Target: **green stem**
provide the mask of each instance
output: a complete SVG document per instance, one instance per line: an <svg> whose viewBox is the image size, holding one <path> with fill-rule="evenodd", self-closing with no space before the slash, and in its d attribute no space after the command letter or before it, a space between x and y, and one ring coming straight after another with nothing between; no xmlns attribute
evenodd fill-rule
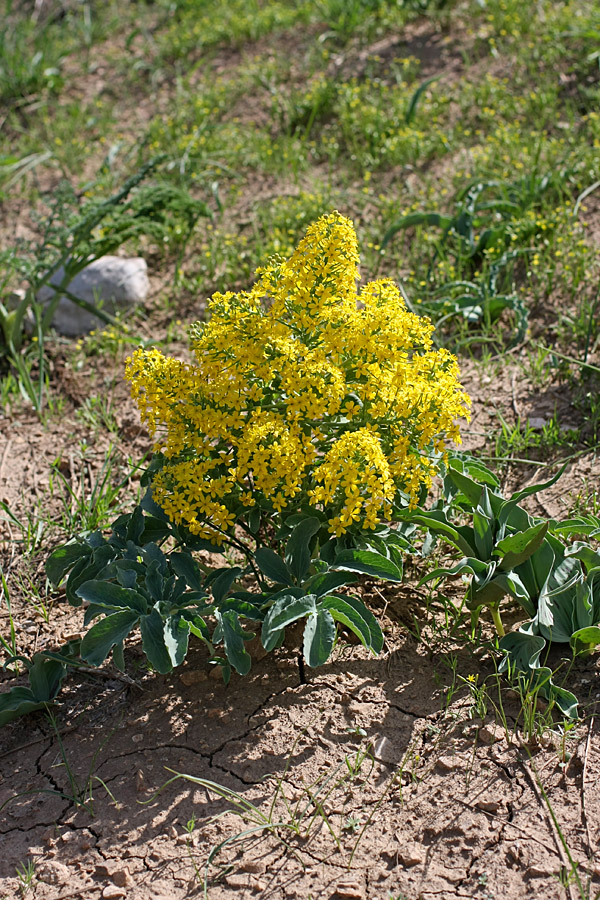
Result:
<svg viewBox="0 0 600 900"><path fill-rule="evenodd" d="M501 637L505 637L505 630L503 625L501 619L498 606L490 606L490 610L492 617L497 633Z"/></svg>

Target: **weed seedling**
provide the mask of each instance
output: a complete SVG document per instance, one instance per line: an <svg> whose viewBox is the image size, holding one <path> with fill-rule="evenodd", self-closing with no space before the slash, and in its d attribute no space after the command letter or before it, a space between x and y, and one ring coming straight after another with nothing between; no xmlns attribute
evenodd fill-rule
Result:
<svg viewBox="0 0 600 900"><path fill-rule="evenodd" d="M25 898L28 892L33 886L35 874L35 864L33 860L28 860L27 863L19 863L16 868L16 872L19 884L19 891L22 898Z"/></svg>

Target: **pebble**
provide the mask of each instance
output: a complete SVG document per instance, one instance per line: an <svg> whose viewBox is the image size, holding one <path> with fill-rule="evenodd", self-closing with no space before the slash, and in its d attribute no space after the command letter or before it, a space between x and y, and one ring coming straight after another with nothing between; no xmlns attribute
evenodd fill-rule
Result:
<svg viewBox="0 0 600 900"><path fill-rule="evenodd" d="M482 727L479 731L478 736L481 741L489 745L502 740L505 736L504 730L498 726L493 724L489 724Z"/></svg>
<svg viewBox="0 0 600 900"><path fill-rule="evenodd" d="M424 860L424 855L421 847L418 844L410 843L404 845L398 855L404 866L410 867L422 864Z"/></svg>
<svg viewBox="0 0 600 900"><path fill-rule="evenodd" d="M463 764L460 758L456 756L453 757L449 756L442 756L437 760L436 767L444 771L453 771L459 768L461 768Z"/></svg>
<svg viewBox="0 0 600 900"><path fill-rule="evenodd" d="M114 884L119 887L126 887L130 885L132 881L128 868L114 870L111 877Z"/></svg>
<svg viewBox="0 0 600 900"><path fill-rule="evenodd" d="M127 893L123 888L113 884L114 885L108 885L104 888L102 892L102 896L103 900L116 900L119 898L126 897Z"/></svg>
<svg viewBox="0 0 600 900"><path fill-rule="evenodd" d="M358 883L353 881L349 882L340 882L336 887L332 896L332 898L349 898L349 900L362 900L364 893L362 889Z"/></svg>
<svg viewBox="0 0 600 900"><path fill-rule="evenodd" d="M477 807L482 810L486 812L495 813L501 808L501 802L494 800L482 800L477 803Z"/></svg>

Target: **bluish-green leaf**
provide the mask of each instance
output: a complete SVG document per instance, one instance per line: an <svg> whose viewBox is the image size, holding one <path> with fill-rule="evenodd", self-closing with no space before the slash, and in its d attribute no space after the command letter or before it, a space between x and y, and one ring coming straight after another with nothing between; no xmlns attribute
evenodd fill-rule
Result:
<svg viewBox="0 0 600 900"><path fill-rule="evenodd" d="M339 587L356 582L357 578L352 572L341 571L335 572L326 572L315 575L305 584L305 587L318 598L335 590Z"/></svg>
<svg viewBox="0 0 600 900"><path fill-rule="evenodd" d="M251 665L251 658L245 648L245 638L250 637L243 630L239 622L237 615L234 611L228 611L222 614L221 619L223 634L223 640L228 661L240 675L246 675L250 671Z"/></svg>
<svg viewBox="0 0 600 900"><path fill-rule="evenodd" d="M46 704L45 702L37 700L29 688L19 686L11 688L8 692L0 693L0 727L22 716L41 709L45 708Z"/></svg>
<svg viewBox="0 0 600 900"><path fill-rule="evenodd" d="M189 553L181 551L171 553L170 558L171 568L175 574L183 578L190 589L200 591L203 586L203 574L198 564Z"/></svg>
<svg viewBox="0 0 600 900"><path fill-rule="evenodd" d="M514 569L531 557L544 541L549 525L548 521L543 521L521 532L507 536L498 542L494 550L494 555L501 558L500 568L505 571Z"/></svg>
<svg viewBox="0 0 600 900"><path fill-rule="evenodd" d="M149 614L141 618L140 623L143 650L152 666L158 673L165 674L173 670L173 662L165 641L165 627L162 617L155 607Z"/></svg>
<svg viewBox="0 0 600 900"><path fill-rule="evenodd" d="M579 653L583 652L587 653L600 644L600 628L596 625L582 628L573 633L570 640L570 645L574 653Z"/></svg>
<svg viewBox="0 0 600 900"><path fill-rule="evenodd" d="M560 478L567 467L568 463L565 463L551 479L542 483L531 485L523 489L512 494L510 500L515 500L519 502L523 499L534 494L542 491L554 485Z"/></svg>
<svg viewBox="0 0 600 900"><path fill-rule="evenodd" d="M56 659L47 659L43 653L36 653L28 670L30 684L33 695L39 701L52 701L57 694L66 673L66 666Z"/></svg>
<svg viewBox="0 0 600 900"><path fill-rule="evenodd" d="M169 654L173 667L179 666L184 660L187 653L190 628L190 624L180 613L167 618L164 623L164 637L165 645Z"/></svg>
<svg viewBox="0 0 600 900"><path fill-rule="evenodd" d="M538 667L540 656L546 645L546 641L543 637L521 631L511 632L500 639L499 644L500 649L506 654L508 662L519 670L524 671ZM504 661L500 670L504 670L508 667Z"/></svg>
<svg viewBox="0 0 600 900"><path fill-rule="evenodd" d="M394 582L402 582L402 572L393 561L373 551L350 549L339 552L335 559L334 568L344 571L358 572Z"/></svg>
<svg viewBox="0 0 600 900"><path fill-rule="evenodd" d="M216 604L221 604L229 592L231 587L238 577L242 574L243 570L238 566L228 568L217 576L211 583L211 590Z"/></svg>
<svg viewBox="0 0 600 900"><path fill-rule="evenodd" d="M82 658L92 666L100 666L108 656L113 646L123 641L131 631L139 619L139 614L128 609L108 615L92 626L82 640L80 650Z"/></svg>
<svg viewBox="0 0 600 900"><path fill-rule="evenodd" d="M77 595L90 604L107 608L121 608L135 611L139 616L147 612L147 600L143 595L136 591L109 582L92 580L84 583L77 590Z"/></svg>
<svg viewBox="0 0 600 900"><path fill-rule="evenodd" d="M266 547L261 547L255 551L255 560L262 573L273 582L288 585L293 585L293 580L291 574L280 556L271 549Z"/></svg>
<svg viewBox="0 0 600 900"><path fill-rule="evenodd" d="M316 667L325 663L331 654L335 640L336 632L335 622L332 615L327 609L322 608L309 616L304 630L303 651L305 660L310 667Z"/></svg>
<svg viewBox="0 0 600 900"><path fill-rule="evenodd" d="M52 552L45 564L46 573L51 583L55 585L59 584L65 575L75 564L78 560L90 558L92 554L90 546L82 542L79 541L61 546Z"/></svg>
<svg viewBox="0 0 600 900"><path fill-rule="evenodd" d="M297 582L301 582L304 578L309 569L311 558L310 546L312 539L321 527L321 522L315 517L310 516L303 519L296 524L286 545L285 562Z"/></svg>
<svg viewBox="0 0 600 900"><path fill-rule="evenodd" d="M371 649L371 632L368 625L362 616L358 613L356 609L340 597L330 596L325 596L319 604L319 608L325 608L330 612L334 620L340 622L350 629L359 639L366 648Z"/></svg>
<svg viewBox="0 0 600 900"><path fill-rule="evenodd" d="M316 612L315 595L309 595L298 598L288 595L280 598L271 608L267 614L263 623L261 637L262 644L267 651L271 651L276 646L283 629L299 619Z"/></svg>

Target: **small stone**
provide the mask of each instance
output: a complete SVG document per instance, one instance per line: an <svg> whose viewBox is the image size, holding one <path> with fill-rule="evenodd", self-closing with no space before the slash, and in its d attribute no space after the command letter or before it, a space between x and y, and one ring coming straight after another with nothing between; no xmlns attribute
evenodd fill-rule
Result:
<svg viewBox="0 0 600 900"><path fill-rule="evenodd" d="M399 852L398 857L405 867L411 867L422 864L424 860L424 855L421 847L418 844L410 843L402 846L402 848Z"/></svg>
<svg viewBox="0 0 600 900"><path fill-rule="evenodd" d="M493 724L489 724L482 727L479 731L479 739L484 743L490 745L502 740L505 736L505 733L503 729Z"/></svg>
<svg viewBox="0 0 600 900"><path fill-rule="evenodd" d="M459 757L441 756L437 761L436 766L443 771L454 771L462 766L462 762Z"/></svg>
<svg viewBox="0 0 600 900"><path fill-rule="evenodd" d="M132 741L135 743L139 743L143 741L144 739L144 735L142 734L136 734L132 736Z"/></svg>
<svg viewBox="0 0 600 900"><path fill-rule="evenodd" d="M477 807L483 811L492 813L496 813L501 807L501 802L494 800L482 800L477 803Z"/></svg>
<svg viewBox="0 0 600 900"><path fill-rule="evenodd" d="M547 877L556 874L554 867L548 864L544 864L543 862L537 862L528 867L527 874L532 876L543 877Z"/></svg>
<svg viewBox="0 0 600 900"><path fill-rule="evenodd" d="M253 874L263 874L266 870L266 866L262 861L254 860L248 860L246 861L242 861L238 867L240 871L247 872Z"/></svg>
<svg viewBox="0 0 600 900"><path fill-rule="evenodd" d="M180 674L179 679L185 686L192 686L208 680L208 674L202 670L189 670Z"/></svg>
<svg viewBox="0 0 600 900"><path fill-rule="evenodd" d="M68 867L56 861L49 862L43 861L36 868L36 878L40 881L48 884L61 885L66 885L69 883L70 873Z"/></svg>
<svg viewBox="0 0 600 900"><path fill-rule="evenodd" d="M128 868L121 869L116 869L112 874L112 880L115 885L119 887L126 887L130 885L132 881Z"/></svg>
<svg viewBox="0 0 600 900"><path fill-rule="evenodd" d="M353 881L348 881L346 882L341 882L337 885L333 894L332 893L332 898L349 898L349 900L362 900L364 893L362 889L358 883Z"/></svg>
<svg viewBox="0 0 600 900"><path fill-rule="evenodd" d="M137 793L144 793L147 789L143 770L138 769L135 776L135 787Z"/></svg>
<svg viewBox="0 0 600 900"><path fill-rule="evenodd" d="M108 885L103 889L101 897L105 900L118 900L118 898L126 897L127 891L121 887L114 885Z"/></svg>
<svg viewBox="0 0 600 900"><path fill-rule="evenodd" d="M542 429L549 423L546 419L542 417L529 417L528 422L530 428L535 429Z"/></svg>

